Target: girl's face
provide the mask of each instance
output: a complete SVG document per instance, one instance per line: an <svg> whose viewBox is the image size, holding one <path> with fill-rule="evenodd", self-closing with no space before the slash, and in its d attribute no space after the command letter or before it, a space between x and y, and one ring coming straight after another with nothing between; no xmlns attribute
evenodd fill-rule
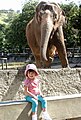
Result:
<svg viewBox="0 0 81 120"><path fill-rule="evenodd" d="M28 78L33 80L33 78L34 80L36 76L36 72L35 71L30 69L31 70L28 70L27 74Z"/></svg>

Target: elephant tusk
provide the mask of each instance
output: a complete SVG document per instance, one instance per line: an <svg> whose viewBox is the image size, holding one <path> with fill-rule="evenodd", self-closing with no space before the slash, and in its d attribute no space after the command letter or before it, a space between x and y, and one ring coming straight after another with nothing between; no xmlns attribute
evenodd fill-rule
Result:
<svg viewBox="0 0 81 120"><path fill-rule="evenodd" d="M54 28L53 28L50 38L52 39L55 31L54 32Z"/></svg>
<svg viewBox="0 0 81 120"><path fill-rule="evenodd" d="M51 57L49 57L49 61L50 59L53 63L53 58Z"/></svg>

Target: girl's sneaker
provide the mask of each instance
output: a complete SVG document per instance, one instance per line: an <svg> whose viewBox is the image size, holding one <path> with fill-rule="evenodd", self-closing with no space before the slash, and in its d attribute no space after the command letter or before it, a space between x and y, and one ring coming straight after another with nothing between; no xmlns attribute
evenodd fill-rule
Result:
<svg viewBox="0 0 81 120"><path fill-rule="evenodd" d="M35 114L36 115L32 115L32 120L37 120L37 115Z"/></svg>
<svg viewBox="0 0 81 120"><path fill-rule="evenodd" d="M42 117L44 120L52 120L47 112L43 112Z"/></svg>

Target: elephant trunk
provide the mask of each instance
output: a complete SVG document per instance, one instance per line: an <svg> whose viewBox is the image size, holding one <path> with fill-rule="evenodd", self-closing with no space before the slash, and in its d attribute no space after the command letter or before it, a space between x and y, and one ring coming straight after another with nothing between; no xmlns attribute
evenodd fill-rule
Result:
<svg viewBox="0 0 81 120"><path fill-rule="evenodd" d="M41 58L42 60L46 60L47 61L48 60L46 55L47 53L47 49L50 36L51 33L53 29L53 21L48 17L45 19L44 17L44 21L42 18L41 27L41 47L40 51L41 53Z"/></svg>

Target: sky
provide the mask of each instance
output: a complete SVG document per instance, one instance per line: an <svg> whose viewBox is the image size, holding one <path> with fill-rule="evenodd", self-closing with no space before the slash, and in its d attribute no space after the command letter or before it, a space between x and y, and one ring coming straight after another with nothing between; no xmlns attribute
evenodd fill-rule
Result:
<svg viewBox="0 0 81 120"><path fill-rule="evenodd" d="M18 10L22 10L23 4L27 1L29 0L0 0L0 9L6 9L4 10L12 9L16 11ZM81 0L72 0L67 0L67 2L64 0L38 0L41 1L51 1L61 3L68 3L68 1L70 2L73 1L77 4L80 3L81 5Z"/></svg>

